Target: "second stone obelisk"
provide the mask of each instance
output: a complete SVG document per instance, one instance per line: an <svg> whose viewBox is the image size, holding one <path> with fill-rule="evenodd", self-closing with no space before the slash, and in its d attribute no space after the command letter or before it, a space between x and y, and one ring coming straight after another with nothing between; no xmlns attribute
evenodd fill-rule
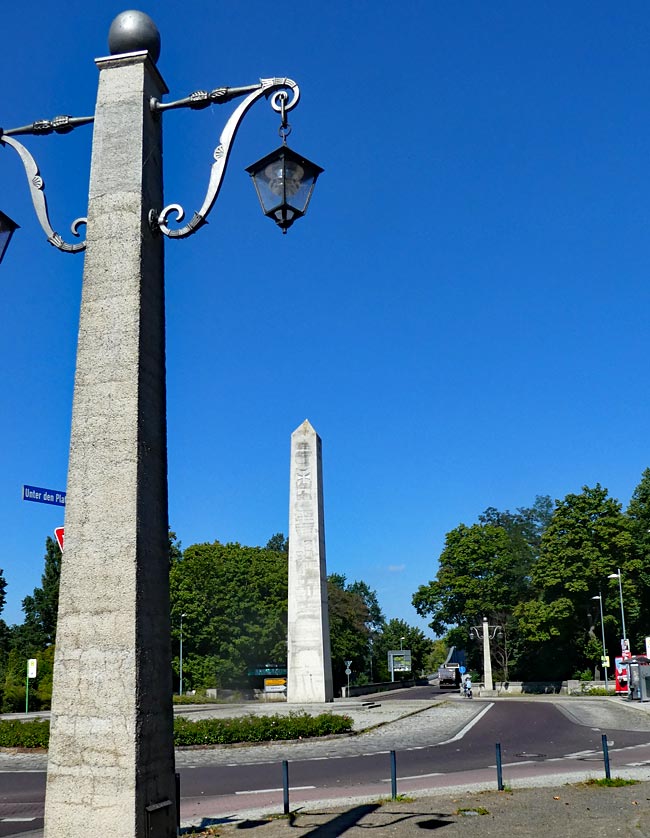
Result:
<svg viewBox="0 0 650 838"><path fill-rule="evenodd" d="M306 419L291 436L288 596L288 658L287 701L291 703L306 703L329 702L333 700L325 549L322 471L322 441Z"/></svg>

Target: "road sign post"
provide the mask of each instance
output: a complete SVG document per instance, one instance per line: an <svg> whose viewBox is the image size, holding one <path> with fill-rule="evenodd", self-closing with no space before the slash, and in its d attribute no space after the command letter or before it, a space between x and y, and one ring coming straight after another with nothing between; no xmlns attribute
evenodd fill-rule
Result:
<svg viewBox="0 0 650 838"><path fill-rule="evenodd" d="M350 683L351 667L352 661L345 661L346 666L345 673L347 677L347 697L350 698Z"/></svg>
<svg viewBox="0 0 650 838"><path fill-rule="evenodd" d="M28 659L27 664L26 687L26 693L25 712L28 713L29 691L29 680L35 678L37 674L37 659Z"/></svg>

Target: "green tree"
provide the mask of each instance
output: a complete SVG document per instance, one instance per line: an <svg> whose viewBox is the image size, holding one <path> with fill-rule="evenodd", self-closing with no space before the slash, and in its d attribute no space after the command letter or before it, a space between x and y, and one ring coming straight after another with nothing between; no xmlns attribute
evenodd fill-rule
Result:
<svg viewBox="0 0 650 838"><path fill-rule="evenodd" d="M449 648L447 641L443 638L437 638L432 641L430 651L424 656L423 667L426 675L435 674L440 666L444 663L447 657Z"/></svg>
<svg viewBox="0 0 650 838"><path fill-rule="evenodd" d="M377 594L363 581L357 580L348 584L346 575L335 573L328 576L331 647L335 688L348 681L344 676L345 660L352 660L356 683L374 680L374 645L385 624L384 616L379 605Z"/></svg>
<svg viewBox="0 0 650 838"><path fill-rule="evenodd" d="M168 533L170 566L179 561L182 560L182 547L181 543L178 539L176 533L170 529Z"/></svg>
<svg viewBox="0 0 650 838"><path fill-rule="evenodd" d="M634 559L623 566L611 567L611 573L617 573L620 568L626 623L626 632L631 643L632 652L641 652L644 648L644 638L648 633L647 628L650 624L650 469L645 469L640 482L634 491L626 512L634 547ZM618 593L618 579L610 581L609 595L614 596ZM618 635L622 636L622 625Z"/></svg>
<svg viewBox="0 0 650 838"><path fill-rule="evenodd" d="M629 566L634 560L634 549L629 524L622 512L619 502L609 496L607 491L598 484L592 488L585 486L580 494L569 494L562 500L558 501L550 523L541 540L540 555L532 570L531 580L536 595L520 605L515 612L519 629L525 640L519 663L524 674L540 679L569 677L595 663L602 653L602 645L598 643L599 604L592 599L602 590L608 650L617 651L614 639L616 599L604 595L612 568Z"/></svg>
<svg viewBox="0 0 650 838"><path fill-rule="evenodd" d="M390 674L388 664L388 651L406 649L411 651L411 671L407 673L395 673L395 680L414 677L425 670L425 660L433 648L433 641L429 638L418 628L410 625L402 619L393 618L386 623L382 632L376 639L375 644L377 681L390 681Z"/></svg>
<svg viewBox="0 0 650 838"><path fill-rule="evenodd" d="M289 545L288 540L283 533L278 532L271 537L267 543L265 549L281 553L288 553Z"/></svg>
<svg viewBox="0 0 650 838"><path fill-rule="evenodd" d="M443 634L448 626L463 626L467 629L485 615L510 613L527 592L529 567L522 565L519 548L503 527L492 524L476 524L469 527L462 524L447 534L436 578L427 585L421 585L413 597L413 605L421 616L431 618L430 626L437 635Z"/></svg>
<svg viewBox="0 0 650 838"><path fill-rule="evenodd" d="M355 581L347 585L347 590L358 595L365 604L368 614L368 620L367 625L371 633L374 635L382 631L385 624L385 618L380 607L376 591L372 590L365 581Z"/></svg>
<svg viewBox="0 0 650 838"><path fill-rule="evenodd" d="M345 578L333 573L328 579L328 604L333 683L335 692L348 681L345 672L345 661L350 660L354 675L353 682L358 679L359 674L365 671L368 659L370 631L368 624L370 617L367 607L359 594L345 588Z"/></svg>
<svg viewBox="0 0 650 838"><path fill-rule="evenodd" d="M266 663L286 664L287 555L261 548L215 542L211 544L192 545L184 550L181 558L172 564L170 575L171 608L173 635L177 645L180 632L180 615L183 614L183 654L184 687L244 687L249 685L248 671ZM178 672L179 660L176 656L174 666Z"/></svg>
<svg viewBox="0 0 650 838"><path fill-rule="evenodd" d="M5 606L6 598L6 590L7 584L5 579L3 570L0 568L0 612L1 614Z"/></svg>
<svg viewBox="0 0 650 838"><path fill-rule="evenodd" d="M482 658L476 646L468 643L471 626L482 625L482 617L487 616L490 624L501 626L502 630L491 645L495 666L495 675L506 680L510 677L510 667L522 646L517 621L513 616L514 610L531 596L531 574L538 557L542 538L551 518L552 502L548 496L537 496L532 507L520 507L514 512L489 507L479 517L479 523L469 526L462 524L447 534L436 578L427 585L422 585L413 596L413 604L420 615L431 618L430 626L438 636L453 630L453 641L449 643L467 651L469 665L473 668L480 668Z"/></svg>
<svg viewBox="0 0 650 838"><path fill-rule="evenodd" d="M35 588L31 596L25 597L22 603L22 608L25 615L22 636L23 650L34 653L55 642L58 611L59 589L61 566L61 552L57 543L52 537L46 536L46 550L44 558L44 569L41 579L41 587Z"/></svg>

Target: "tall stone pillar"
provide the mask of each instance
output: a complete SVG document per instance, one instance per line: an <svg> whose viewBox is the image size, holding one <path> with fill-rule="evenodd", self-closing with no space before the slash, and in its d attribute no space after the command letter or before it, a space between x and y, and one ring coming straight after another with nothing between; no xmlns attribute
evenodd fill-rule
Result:
<svg viewBox="0 0 650 838"><path fill-rule="evenodd" d="M305 421L291 436L291 447L288 582L288 658L287 701L293 703L331 702L333 698L325 551L321 440L309 422Z"/></svg>
<svg viewBox="0 0 650 838"><path fill-rule="evenodd" d="M163 239L149 230L148 210L163 207L161 127L148 104L168 91L146 50L97 59L100 75L94 131L85 262L75 383L56 650L45 813L45 838L171 838L176 835L169 599Z"/></svg>
<svg viewBox="0 0 650 838"><path fill-rule="evenodd" d="M493 691L493 684L491 658L490 641L490 628L487 617L482 617L483 647L484 675L484 692L487 693Z"/></svg>

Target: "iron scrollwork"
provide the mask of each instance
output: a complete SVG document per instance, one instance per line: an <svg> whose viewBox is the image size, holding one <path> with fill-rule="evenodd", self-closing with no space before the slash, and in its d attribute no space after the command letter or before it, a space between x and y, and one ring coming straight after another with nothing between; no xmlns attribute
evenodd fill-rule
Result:
<svg viewBox="0 0 650 838"><path fill-rule="evenodd" d="M54 230L50 223L46 197L44 191L44 183L35 160L29 151L18 141L8 134L23 133L49 133L54 130L60 130L49 122L46 127L43 121L21 129L15 129L10 132L0 132L0 145L7 145L13 148L19 156L23 164L27 178L31 196L38 220L47 237L48 242L63 252L77 253L86 249L86 241L74 244L66 242L59 233ZM79 237L78 227L87 223L86 217L81 217L74 220L71 226L71 230L74 236ZM63 130L72 130L74 125Z"/></svg>
<svg viewBox="0 0 650 838"><path fill-rule="evenodd" d="M283 114L291 110L298 104L300 93L297 83L289 78L260 79L260 84L239 88L218 88L212 92L198 91L185 99L166 104L152 102L152 110L162 110L179 107L201 108L213 104L221 104L241 95L248 94L230 116L219 138L219 144L215 150L207 192L201 208L195 212L189 222L181 228L171 229L168 224L169 217L174 213L178 224L184 220L185 212L179 203L168 204L161 212L151 211L150 220L152 227L170 238L185 238L207 223L206 219L218 197L236 133L244 116L255 102L262 97L270 98L271 107L278 113Z"/></svg>

